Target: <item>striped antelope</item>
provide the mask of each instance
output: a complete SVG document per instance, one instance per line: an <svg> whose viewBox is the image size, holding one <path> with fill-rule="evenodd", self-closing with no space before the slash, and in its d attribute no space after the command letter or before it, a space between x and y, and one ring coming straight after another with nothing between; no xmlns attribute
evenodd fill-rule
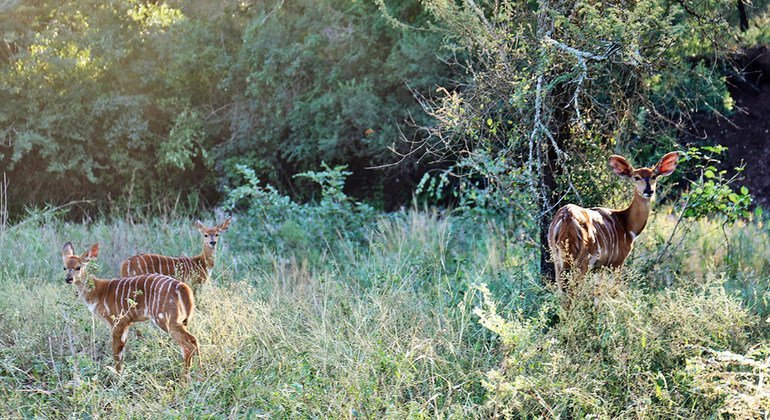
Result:
<svg viewBox="0 0 770 420"><path fill-rule="evenodd" d="M120 372L129 328L134 323L151 320L153 324L162 330L168 332L180 346L184 359L184 374L188 375L193 355L199 352L196 338L188 332L186 327L195 307L192 291L187 285L170 277L159 274L147 274L134 277L125 277L111 280L101 279L86 274L87 264L99 255L99 245L95 244L81 256L76 256L71 242L67 242L61 250L66 275L65 280L68 284L74 284L80 296L85 302L92 314L96 315L111 328L113 353L116 371Z"/></svg>
<svg viewBox="0 0 770 420"><path fill-rule="evenodd" d="M130 257L122 262L120 270L121 276L132 276L141 274L158 273L174 277L190 285L195 293L203 283L208 281L215 262L216 246L218 242L220 233L226 231L231 221L229 216L225 221L214 227L207 227L199 221L194 222L197 228L203 236L203 249L201 254L193 257L172 257L155 254L141 254Z"/></svg>
<svg viewBox="0 0 770 420"><path fill-rule="evenodd" d="M614 173L624 179L631 180L635 186L633 200L626 209L614 210L600 207L587 209L569 203L557 211L550 225L548 233L548 242L554 262L557 286L564 291L562 274L574 267L581 276L594 267L621 267L631 250L635 239L644 229L650 213L650 202L654 195L657 178L670 175L676 168L678 160L678 152L672 152L663 156L654 167L636 169L623 157L616 155L610 157L609 164Z"/></svg>

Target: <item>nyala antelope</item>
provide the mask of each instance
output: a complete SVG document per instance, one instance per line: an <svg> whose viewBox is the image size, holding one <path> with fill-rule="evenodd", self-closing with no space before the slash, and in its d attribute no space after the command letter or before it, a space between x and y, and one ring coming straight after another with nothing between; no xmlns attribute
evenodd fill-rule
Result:
<svg viewBox="0 0 770 420"><path fill-rule="evenodd" d="M219 240L220 233L226 231L231 221L229 216L225 221L213 227L208 227L199 221L194 222L203 237L203 249L200 255L192 257L172 257L156 254L140 254L131 257L122 262L120 270L121 276L132 276L141 274L158 273L174 277L190 285L194 292L204 283L210 279L210 275L215 263L216 246Z"/></svg>
<svg viewBox="0 0 770 420"><path fill-rule="evenodd" d="M645 227L650 213L650 203L655 192L656 182L659 177L670 175L676 168L679 156L677 152L672 152L663 156L655 166L636 169L622 156L614 155L609 158L609 165L615 174L624 179L630 180L635 187L633 200L627 208L620 210L614 210L600 207L588 209L572 204L568 204L557 211L550 225L548 233L548 242L554 263L557 286L564 291L563 276L565 272L574 268L577 274L581 276L594 267L621 267L631 250L635 239Z"/></svg>
<svg viewBox="0 0 770 420"><path fill-rule="evenodd" d="M113 353L116 371L120 372L129 328L132 324L149 320L160 329L169 333L180 346L184 360L184 374L188 375L192 358L199 350L196 338L186 330L195 307L192 291L187 285L168 276L157 274L151 274L113 279L100 279L86 273L87 264L99 255L99 245L95 244L81 256L76 255L71 243L67 242L61 250L66 275L65 280L68 284L74 284L79 295L85 302L91 312L106 323L111 328Z"/></svg>

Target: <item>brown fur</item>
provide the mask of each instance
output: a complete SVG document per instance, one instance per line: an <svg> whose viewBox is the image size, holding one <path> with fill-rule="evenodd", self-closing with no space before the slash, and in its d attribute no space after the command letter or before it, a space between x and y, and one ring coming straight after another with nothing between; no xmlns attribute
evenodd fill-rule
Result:
<svg viewBox="0 0 770 420"><path fill-rule="evenodd" d="M92 313L104 321L112 330L113 355L116 370L121 372L124 348L128 334L128 329L132 324L149 320L160 329L169 333L180 346L184 359L184 373L188 374L193 355L199 352L197 340L186 328L195 308L194 298L191 289L185 284L168 276L160 274L149 274L108 280L86 275L86 264L98 256L99 250L98 244L94 244L86 253L79 257L74 254L72 244L68 242L61 251L68 282L73 283Z"/></svg>
<svg viewBox="0 0 770 420"><path fill-rule="evenodd" d="M197 220L196 226L203 236L203 249L200 255L192 257L173 257L156 254L141 254L130 257L122 262L120 269L121 276L133 276L141 274L158 273L174 277L186 283L192 287L194 292L203 284L209 280L209 272L215 264L215 248L220 233L226 231L230 223L231 217L214 227L207 227ZM212 239L216 243L211 245Z"/></svg>
<svg viewBox="0 0 770 420"><path fill-rule="evenodd" d="M568 204L557 211L549 227L548 241L555 267L557 286L563 290L565 286L563 276L566 271L576 269L578 276L582 276L590 269L596 267L621 267L632 249L634 240L646 226L650 211L650 204L657 178L671 174L676 167L678 155L675 151L667 154L652 168L634 169L623 157L614 155L610 158L609 163L614 172L622 178L632 180L635 186L633 199L629 207L619 210L598 207L586 209L573 204Z"/></svg>

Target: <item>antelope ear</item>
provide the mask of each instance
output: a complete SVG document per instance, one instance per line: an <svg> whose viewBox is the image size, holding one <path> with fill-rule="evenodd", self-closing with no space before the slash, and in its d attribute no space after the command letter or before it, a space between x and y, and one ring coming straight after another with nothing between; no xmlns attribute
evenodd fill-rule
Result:
<svg viewBox="0 0 770 420"><path fill-rule="evenodd" d="M612 155L609 160L609 164L614 173L622 178L629 178L634 169L633 168L624 157L617 155Z"/></svg>
<svg viewBox="0 0 770 420"><path fill-rule="evenodd" d="M99 245L98 243L94 243L89 249L86 253L84 253L81 257L82 260L87 262L89 261L97 258L99 253Z"/></svg>
<svg viewBox="0 0 770 420"><path fill-rule="evenodd" d="M228 227L231 221L231 216L225 220L218 226L218 230L223 231L227 230Z"/></svg>
<svg viewBox="0 0 770 420"><path fill-rule="evenodd" d="M676 168L678 161L679 156L677 152L670 152L663 156L653 169L653 172L658 176L667 176L674 172Z"/></svg>
<svg viewBox="0 0 770 420"><path fill-rule="evenodd" d="M201 221L197 220L196 219L195 224L196 228L202 233L204 233L204 231L206 228L206 227Z"/></svg>
<svg viewBox="0 0 770 420"><path fill-rule="evenodd" d="M72 242L67 242L63 247L61 251L61 255L64 262L66 263L67 259L71 256L74 255L74 249L71 243Z"/></svg>

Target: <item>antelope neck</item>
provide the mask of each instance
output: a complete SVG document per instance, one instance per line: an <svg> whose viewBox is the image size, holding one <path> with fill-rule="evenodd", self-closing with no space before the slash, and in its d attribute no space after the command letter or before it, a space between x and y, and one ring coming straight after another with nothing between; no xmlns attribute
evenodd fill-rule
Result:
<svg viewBox="0 0 770 420"><path fill-rule="evenodd" d="M104 281L92 276L88 276L87 278L81 281L75 282L75 286L77 287L79 295L87 302L91 302L92 300L98 296L98 291L101 287ZM92 288L88 289L86 285L88 281L92 281L94 286Z"/></svg>
<svg viewBox="0 0 770 420"><path fill-rule="evenodd" d="M625 209L616 211L616 213L623 224L627 232L633 232L636 236L645 228L650 212L650 199L642 197L635 188L634 191L634 197L629 206Z"/></svg>
<svg viewBox="0 0 770 420"><path fill-rule="evenodd" d="M208 246L204 245L202 253L198 257L205 265L208 268L213 268L215 260L215 250Z"/></svg>

